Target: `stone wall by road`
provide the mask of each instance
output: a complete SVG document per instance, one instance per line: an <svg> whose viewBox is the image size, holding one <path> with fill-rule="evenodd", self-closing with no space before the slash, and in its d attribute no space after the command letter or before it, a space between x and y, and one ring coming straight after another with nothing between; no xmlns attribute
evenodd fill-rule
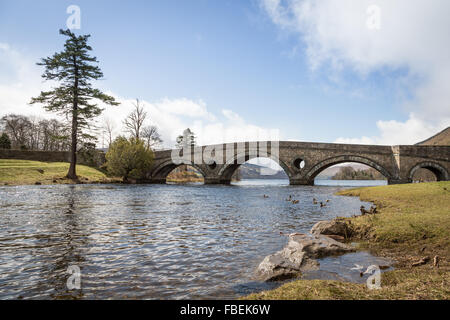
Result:
<svg viewBox="0 0 450 320"><path fill-rule="evenodd" d="M36 151L22 150L0 149L0 159L6 159L29 160L47 162L70 162L70 151ZM105 161L105 157L103 152L98 152L94 159L88 159L90 158L81 153L78 154L77 161L78 164L82 164L100 167Z"/></svg>

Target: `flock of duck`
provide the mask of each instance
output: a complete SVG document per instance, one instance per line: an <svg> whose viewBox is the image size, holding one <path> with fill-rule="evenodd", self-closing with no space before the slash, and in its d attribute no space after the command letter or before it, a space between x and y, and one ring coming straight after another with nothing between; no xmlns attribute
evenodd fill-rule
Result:
<svg viewBox="0 0 450 320"><path fill-rule="evenodd" d="M319 207L324 207L327 205L325 204L331 201L328 199L324 202L326 203L320 202L318 202L316 198L313 198L313 204L317 205L318 204L321 206ZM299 200L294 199L293 200L292 195L288 195L290 196L286 199L285 200L293 203L294 204L298 204L299 202ZM269 196L265 194L262 196L265 198L269 198Z"/></svg>

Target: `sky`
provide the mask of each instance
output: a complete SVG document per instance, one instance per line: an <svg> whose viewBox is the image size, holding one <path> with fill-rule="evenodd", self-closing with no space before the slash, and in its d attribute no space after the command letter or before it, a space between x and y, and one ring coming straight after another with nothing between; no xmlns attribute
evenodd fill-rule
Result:
<svg viewBox="0 0 450 320"><path fill-rule="evenodd" d="M114 96L122 105L107 108L98 120L99 126L106 117L114 122L116 135L123 133L122 121L133 108L132 100L139 98L148 114L148 124L157 125L162 135L165 147L172 147L176 138L188 126L196 133L199 145L235 141L272 139L306 141L375 144L411 144L423 140L450 125L450 44L448 40L450 5L449 0L370 0L287 0L258 0L126 1L0 0L0 114L17 113L42 117L55 117L38 106L28 104L31 98L52 85L41 80L42 68L36 65L39 60L61 50L65 39L57 31L67 28L68 7L73 4L80 8L80 29L72 30L77 34L91 34L90 43L105 78L95 82L95 86Z"/></svg>

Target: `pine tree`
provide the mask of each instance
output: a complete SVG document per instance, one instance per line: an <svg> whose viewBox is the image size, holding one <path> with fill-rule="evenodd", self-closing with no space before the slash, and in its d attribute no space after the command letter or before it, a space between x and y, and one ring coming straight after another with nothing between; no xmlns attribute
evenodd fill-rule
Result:
<svg viewBox="0 0 450 320"><path fill-rule="evenodd" d="M5 133L3 133L0 137L0 149L11 149L11 142L8 135Z"/></svg>
<svg viewBox="0 0 450 320"><path fill-rule="evenodd" d="M89 51L93 50L87 43L88 39L91 35L85 35L77 36L69 30L60 30L60 34L68 37L64 45L64 50L55 54L50 57L44 58L36 65L45 66L45 71L42 76L46 80L51 80L59 82L59 86L50 91L44 91L37 97L32 99L30 104L38 103L42 103L47 111L54 112L65 116L71 123L71 160L67 177L71 179L76 179L76 156L78 139L83 133L83 129L90 128L90 121L95 117L100 115L103 110L95 103L90 100L96 99L110 105L119 105L113 97L105 94L99 90L92 87L91 80L97 80L103 77L103 74L97 65L98 61L96 57L89 56Z"/></svg>

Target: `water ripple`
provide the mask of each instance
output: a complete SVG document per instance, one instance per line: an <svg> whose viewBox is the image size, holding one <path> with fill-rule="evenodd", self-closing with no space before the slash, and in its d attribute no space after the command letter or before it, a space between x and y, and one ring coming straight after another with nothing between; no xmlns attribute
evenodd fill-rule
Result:
<svg viewBox="0 0 450 320"><path fill-rule="evenodd" d="M280 233L307 232L315 222L339 216L349 216L358 212L361 202L355 198L333 196L339 187L291 187L287 185L260 186L144 185L133 186L113 185L58 185L54 186L34 186L0 187L0 298L53 299L183 299L234 298L253 290L268 289L270 285L252 281L253 271L264 256L282 248L287 241ZM81 289L69 291L65 285L69 276L67 270L72 264L81 268ZM322 202L330 198L329 206L322 208L312 203L312 196ZM295 205L285 200L289 195L301 202ZM263 194L269 194L270 198L263 198Z"/></svg>

